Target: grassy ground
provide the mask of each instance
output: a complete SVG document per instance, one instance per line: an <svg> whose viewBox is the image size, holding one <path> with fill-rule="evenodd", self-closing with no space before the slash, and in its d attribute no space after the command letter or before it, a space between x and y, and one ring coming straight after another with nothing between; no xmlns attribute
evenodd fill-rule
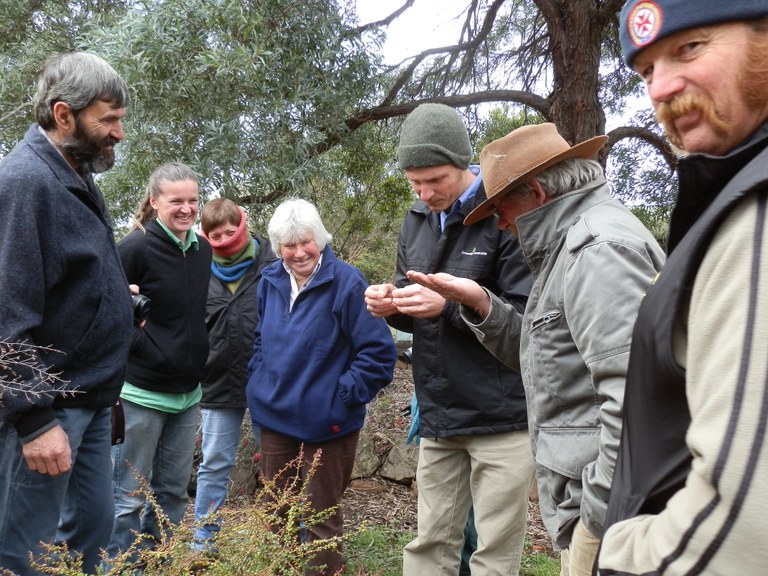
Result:
<svg viewBox="0 0 768 576"><path fill-rule="evenodd" d="M392 527L373 526L353 536L348 542L345 548L345 554L349 560L344 576L361 575L392 576L402 576L402 549L413 537L413 533ZM548 554L530 550L530 546L526 546L527 551L523 559L520 571L520 576L558 576L560 572L560 562Z"/></svg>

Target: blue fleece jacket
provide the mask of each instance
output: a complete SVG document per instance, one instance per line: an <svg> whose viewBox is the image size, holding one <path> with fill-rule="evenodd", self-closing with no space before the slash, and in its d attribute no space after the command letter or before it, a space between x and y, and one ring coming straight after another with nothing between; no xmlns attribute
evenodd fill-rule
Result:
<svg viewBox="0 0 768 576"><path fill-rule="evenodd" d="M330 247L326 246L319 271L299 294L290 310L290 279L281 259L264 269L257 296L260 319L256 332L253 357L250 363L247 396L250 413L255 426L268 429L303 442L318 443L342 437L363 427L367 404L384 387L391 382L397 354L392 335L383 319L373 317L366 308L363 295L368 284L357 269L337 259Z"/></svg>

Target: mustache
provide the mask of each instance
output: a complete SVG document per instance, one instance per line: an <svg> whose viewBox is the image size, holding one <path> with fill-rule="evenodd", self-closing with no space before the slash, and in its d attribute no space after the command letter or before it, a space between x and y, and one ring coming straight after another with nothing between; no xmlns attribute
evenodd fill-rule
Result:
<svg viewBox="0 0 768 576"><path fill-rule="evenodd" d="M675 145L682 148L682 137L673 124L676 119L692 112L698 112L702 118L718 135L725 136L731 127L727 121L718 113L712 100L703 94L682 94L666 102L659 103L656 107L656 117L663 126L671 142Z"/></svg>

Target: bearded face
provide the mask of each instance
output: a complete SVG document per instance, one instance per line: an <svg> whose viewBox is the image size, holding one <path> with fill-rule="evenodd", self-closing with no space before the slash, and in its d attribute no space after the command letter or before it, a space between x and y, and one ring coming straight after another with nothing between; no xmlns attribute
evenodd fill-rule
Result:
<svg viewBox="0 0 768 576"><path fill-rule="evenodd" d="M98 137L93 135L83 124L80 118L75 116L75 129L72 134L62 139L60 143L61 148L76 161L84 172L93 173L105 172L114 166L115 162L114 146L120 141L110 136Z"/></svg>

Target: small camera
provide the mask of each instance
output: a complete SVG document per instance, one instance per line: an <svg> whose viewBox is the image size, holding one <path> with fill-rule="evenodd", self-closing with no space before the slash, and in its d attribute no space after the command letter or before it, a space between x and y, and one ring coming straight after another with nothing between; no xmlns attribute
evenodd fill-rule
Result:
<svg viewBox="0 0 768 576"><path fill-rule="evenodd" d="M149 317L151 300L142 294L132 295L134 325L137 326Z"/></svg>

